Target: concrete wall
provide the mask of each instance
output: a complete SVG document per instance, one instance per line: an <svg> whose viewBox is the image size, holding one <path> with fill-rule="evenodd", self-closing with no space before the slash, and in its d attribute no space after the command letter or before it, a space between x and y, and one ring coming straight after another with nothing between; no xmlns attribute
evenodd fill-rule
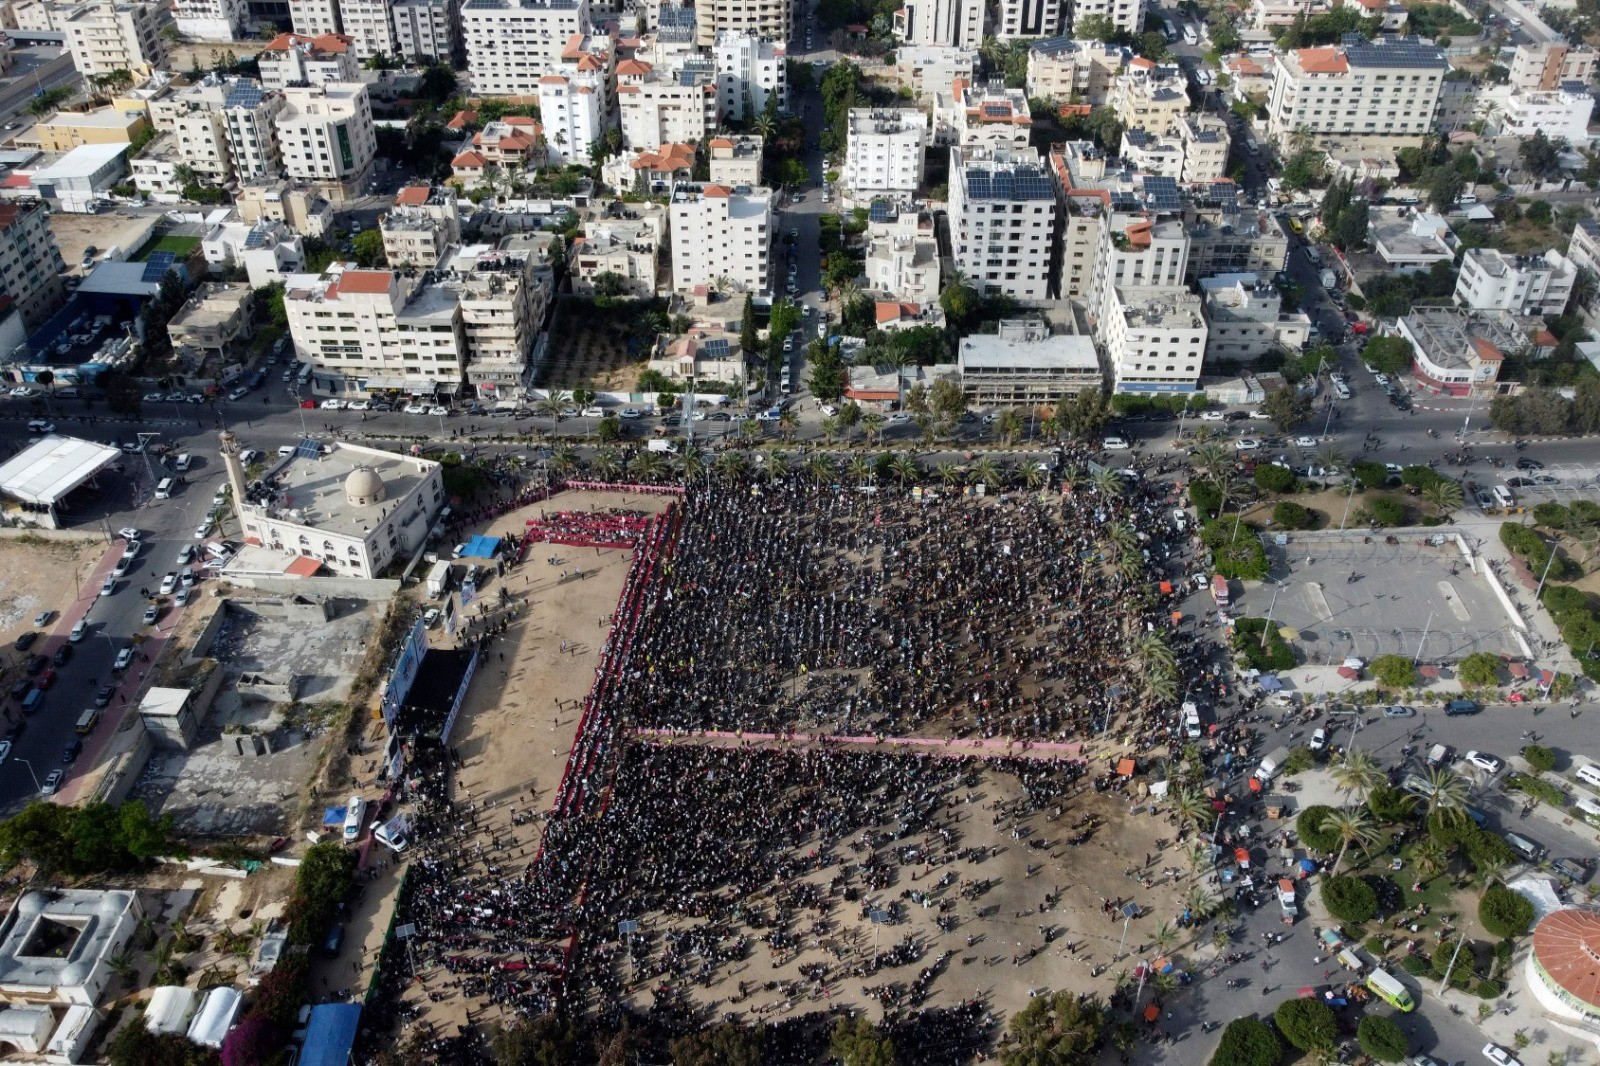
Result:
<svg viewBox="0 0 1600 1066"><path fill-rule="evenodd" d="M153 740L137 710L125 714L118 737L112 742L123 749L113 756L101 772L101 780L92 795L95 801L116 805L126 800L142 775L154 748Z"/></svg>
<svg viewBox="0 0 1600 1066"><path fill-rule="evenodd" d="M105 544L109 551L111 544L102 530L74 529L65 530L36 527L0 527L0 540L15 540L31 537L53 542L70 543L100 542Z"/></svg>
<svg viewBox="0 0 1600 1066"><path fill-rule="evenodd" d="M342 577L319 577L302 579L279 577L234 577L227 580L233 586L282 595L302 596L312 600L342 597L372 601L390 599L401 589L401 581L389 579Z"/></svg>

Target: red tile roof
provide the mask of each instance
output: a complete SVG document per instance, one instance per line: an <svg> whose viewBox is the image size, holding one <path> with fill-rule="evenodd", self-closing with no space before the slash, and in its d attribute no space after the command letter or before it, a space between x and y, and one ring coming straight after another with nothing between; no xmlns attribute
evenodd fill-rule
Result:
<svg viewBox="0 0 1600 1066"><path fill-rule="evenodd" d="M483 168L487 162L484 156L477 152L469 150L461 153L452 160L451 164L452 168Z"/></svg>
<svg viewBox="0 0 1600 1066"><path fill-rule="evenodd" d="M1555 911L1543 918L1533 930L1532 947L1535 960L1546 976L1568 994L1592 1006L1600 1006L1600 914L1584 909L1570 908Z"/></svg>
<svg viewBox="0 0 1600 1066"><path fill-rule="evenodd" d="M653 69L652 65L636 59L629 59L617 64L616 73L620 76L642 76L650 73Z"/></svg>
<svg viewBox="0 0 1600 1066"><path fill-rule="evenodd" d="M381 295L388 293L395 277L392 272L369 270L345 270L339 279L338 286L341 292L347 293Z"/></svg>
<svg viewBox="0 0 1600 1066"><path fill-rule="evenodd" d="M1349 69L1345 56L1335 47L1300 49L1297 54L1301 68L1308 73L1317 73L1340 74L1347 73Z"/></svg>
<svg viewBox="0 0 1600 1066"><path fill-rule="evenodd" d="M447 123L447 129L460 130L476 122L478 117L478 112L469 110L460 110Z"/></svg>
<svg viewBox="0 0 1600 1066"><path fill-rule="evenodd" d="M914 317L920 313L920 305L893 301L880 301L875 304L876 322L880 325L898 320L905 317Z"/></svg>
<svg viewBox="0 0 1600 1066"><path fill-rule="evenodd" d="M285 569L284 573L299 577L313 577L322 569L322 563L313 557L301 555L296 557Z"/></svg>
<svg viewBox="0 0 1600 1066"><path fill-rule="evenodd" d="M403 188L397 193L395 201L396 205L417 206L426 204L431 191L428 185L411 185Z"/></svg>
<svg viewBox="0 0 1600 1066"><path fill-rule="evenodd" d="M718 198L727 198L731 196L731 189L720 185L707 185L702 188L701 193L703 197Z"/></svg>
<svg viewBox="0 0 1600 1066"><path fill-rule="evenodd" d="M1488 362L1499 362L1504 360L1504 353L1493 343L1481 337L1472 337L1472 345L1476 354L1481 361Z"/></svg>

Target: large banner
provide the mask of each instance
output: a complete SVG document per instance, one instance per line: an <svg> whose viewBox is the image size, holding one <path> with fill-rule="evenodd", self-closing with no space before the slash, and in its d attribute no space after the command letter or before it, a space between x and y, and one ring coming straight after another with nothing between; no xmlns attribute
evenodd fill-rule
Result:
<svg viewBox="0 0 1600 1066"><path fill-rule="evenodd" d="M382 697L382 712L389 727L393 730L398 712L409 693L428 648L426 629L420 617L415 623L392 669Z"/></svg>
<svg viewBox="0 0 1600 1066"><path fill-rule="evenodd" d="M456 693L451 709L442 729L439 742L443 746L448 746L450 737L482 656L482 649L480 645L475 648L471 659Z"/></svg>

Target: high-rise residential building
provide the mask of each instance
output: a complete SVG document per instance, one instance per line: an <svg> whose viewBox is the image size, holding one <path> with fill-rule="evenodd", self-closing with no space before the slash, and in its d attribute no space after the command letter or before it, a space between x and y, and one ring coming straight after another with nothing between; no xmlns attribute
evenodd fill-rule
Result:
<svg viewBox="0 0 1600 1066"><path fill-rule="evenodd" d="M937 305L941 290L940 261L932 214L911 210L898 210L894 205L879 202L873 205L867 227L867 253L864 266L867 288L890 299L930 306Z"/></svg>
<svg viewBox="0 0 1600 1066"><path fill-rule="evenodd" d="M275 122L289 104L283 92L270 90L265 91L251 83L246 85L241 78L224 98L222 114L233 177L241 182L275 177L283 172L283 155Z"/></svg>
<svg viewBox="0 0 1600 1066"><path fill-rule="evenodd" d="M726 120L747 121L764 112L769 98L775 97L775 107L780 111L787 111L786 47L781 41L774 42L749 33L725 31L718 35L712 52L716 77L719 115Z"/></svg>
<svg viewBox="0 0 1600 1066"><path fill-rule="evenodd" d="M465 354L460 309L454 294L423 284L422 278L385 270L360 270L349 264L337 264L321 275L297 275L286 280L285 309L297 357L310 364L319 380L334 392L358 392L391 387L430 396L439 391L455 392L464 378Z"/></svg>
<svg viewBox="0 0 1600 1066"><path fill-rule="evenodd" d="M351 39L351 50L357 61L362 63L376 56L394 56L398 51L390 0L338 0L340 32Z"/></svg>
<svg viewBox="0 0 1600 1066"><path fill-rule="evenodd" d="M61 276L66 267L49 223L49 212L42 201L13 201L0 204L0 291L10 297L29 330L43 325L65 301L64 285Z"/></svg>
<svg viewBox="0 0 1600 1066"><path fill-rule="evenodd" d="M399 54L409 59L420 56L425 59L450 64L459 44L457 29L459 13L455 0L394 0L391 11L396 45Z"/></svg>
<svg viewBox="0 0 1600 1066"><path fill-rule="evenodd" d="M702 48L711 48L722 33L746 34L779 42L792 39L795 22L795 0L707 0L695 6L696 43Z"/></svg>
<svg viewBox="0 0 1600 1066"><path fill-rule="evenodd" d="M288 0L289 4L293 33L300 38L312 38L342 33L338 0Z"/></svg>
<svg viewBox="0 0 1600 1066"><path fill-rule="evenodd" d="M1158 287L1169 288L1182 287L1186 280L1189 240L1181 220L1172 218L1158 219L1143 209L1129 211L1112 209L1102 215L1098 249L1088 301L1090 308L1105 310L1110 291L1118 286L1134 288Z"/></svg>
<svg viewBox="0 0 1600 1066"><path fill-rule="evenodd" d="M166 43L161 32L170 24L171 10L170 5L149 0L100 0L77 9L63 22L67 45L78 73L87 78L120 70L145 73L159 64L166 54Z"/></svg>
<svg viewBox="0 0 1600 1066"><path fill-rule="evenodd" d="M1514 91L1505 99L1499 119L1500 135L1526 139L1541 133L1547 138L1561 140L1573 144L1587 144L1588 129L1594 105L1594 97L1583 83L1569 82L1552 91Z"/></svg>
<svg viewBox="0 0 1600 1066"><path fill-rule="evenodd" d="M853 108L849 110L844 183L858 199L882 193L910 195L916 191L922 180L924 169L924 153L929 141L929 116L918 109Z"/></svg>
<svg viewBox="0 0 1600 1066"><path fill-rule="evenodd" d="M448 250L461 242L461 230L456 191L447 186L411 185L401 189L396 195L393 207L379 218L379 229L383 237L386 259L391 266L430 269L437 266Z"/></svg>
<svg viewBox="0 0 1600 1066"><path fill-rule="evenodd" d="M233 180L245 181L277 175L282 168L273 121L286 106L282 92L268 89L249 78L221 78L213 74L151 103L149 110L156 129L173 134L169 151L151 152L134 161L135 182L148 191L163 191L175 181L174 168L179 165L186 166L202 184L221 185Z"/></svg>
<svg viewBox="0 0 1600 1066"><path fill-rule="evenodd" d="M1231 145L1231 138L1226 120L1210 113L1200 112L1181 116L1175 130L1176 140L1182 150L1183 157L1179 179L1186 183L1208 182L1222 177L1225 173Z"/></svg>
<svg viewBox="0 0 1600 1066"><path fill-rule="evenodd" d="M709 143L709 178L711 183L733 187L748 185L752 186L762 184L764 141L759 135L713 137Z"/></svg>
<svg viewBox="0 0 1600 1066"><path fill-rule="evenodd" d="M1094 40L1079 41L1067 35L1033 43L1029 48L1026 90L1030 98L1052 99L1059 103L1073 102L1099 106L1107 102L1115 80L1134 57L1130 49Z"/></svg>
<svg viewBox="0 0 1600 1066"><path fill-rule="evenodd" d="M522 398L532 383L531 355L551 300L553 275L548 265L537 261L528 249L502 249L488 244L465 247L443 264L444 272L435 283L453 292L460 305L467 382L484 402Z"/></svg>
<svg viewBox="0 0 1600 1066"><path fill-rule="evenodd" d="M675 188L669 210L669 229L672 252L672 283L674 291L688 295L704 295L722 282L737 291L757 294L770 292L770 259L775 226L772 190L762 187L734 189L721 185L683 186Z"/></svg>
<svg viewBox="0 0 1600 1066"><path fill-rule="evenodd" d="M1508 83L1513 90L1533 91L1553 91L1565 83L1575 81L1586 85L1595 79L1600 52L1590 45L1573 45L1559 41L1520 44L1516 46L1509 70Z"/></svg>
<svg viewBox="0 0 1600 1066"><path fill-rule="evenodd" d="M546 138L546 157L551 164L563 165L570 161L588 162L592 146L602 141L609 124L606 80L601 73L546 74L539 81L539 105Z"/></svg>
<svg viewBox="0 0 1600 1066"><path fill-rule="evenodd" d="M1277 344L1281 304L1281 295L1275 285L1263 282L1253 273L1220 275L1200 280L1200 288L1208 327L1205 358L1209 362L1253 362L1271 352Z"/></svg>
<svg viewBox="0 0 1600 1066"><path fill-rule="evenodd" d="M1071 23L1075 29L1081 25L1083 19L1095 16L1103 16L1109 19L1113 28L1122 33L1136 35L1140 32L1146 7L1145 0L1071 0Z"/></svg>
<svg viewBox="0 0 1600 1066"><path fill-rule="evenodd" d="M936 93L934 107L934 135L936 143L946 143L997 150L1022 150L1028 146L1032 127L1032 115L1023 89L1007 89L1001 80L991 80L978 86L958 80L949 92Z"/></svg>
<svg viewBox="0 0 1600 1066"><path fill-rule="evenodd" d="M537 98L539 78L559 66L563 50L572 36L589 32L589 0L551 0L514 3L510 0L466 0L461 12L462 33L474 92L485 95L510 95Z"/></svg>
<svg viewBox="0 0 1600 1066"><path fill-rule="evenodd" d="M263 86L273 89L282 89L290 85L356 81L359 77L360 65L353 52L351 38L340 34L326 34L316 37L305 37L292 33L277 35L256 58Z"/></svg>
<svg viewBox="0 0 1600 1066"><path fill-rule="evenodd" d="M1053 279L1053 242L1058 204L1054 182L1037 151L991 153L981 148L951 148L949 219L954 266L980 292L999 292L1027 304L1047 300Z"/></svg>
<svg viewBox="0 0 1600 1066"><path fill-rule="evenodd" d="M1164 137L1174 133L1179 120L1188 110L1190 102L1187 92L1187 81L1181 67L1175 64L1159 65L1146 58L1138 57L1130 61L1126 70L1116 78L1110 91L1109 105L1126 127L1138 127L1155 136Z"/></svg>
<svg viewBox="0 0 1600 1066"><path fill-rule="evenodd" d="M176 0L173 10L175 29L185 37L206 41L232 41L241 36L246 19L245 0Z"/></svg>
<svg viewBox="0 0 1600 1066"><path fill-rule="evenodd" d="M976 79L979 67L979 56L975 50L945 46L908 44L895 48L896 72L901 84L909 87L919 100L931 100L936 93L946 91L958 78L970 82Z"/></svg>
<svg viewBox="0 0 1600 1066"><path fill-rule="evenodd" d="M656 204L635 204L630 206L627 217L606 216L585 223L583 235L574 239L568 257L568 272L574 293L594 296L598 279L605 275L605 283L623 296L648 297L656 295L660 252L666 232L666 209Z"/></svg>
<svg viewBox="0 0 1600 1066"><path fill-rule="evenodd" d="M945 46L977 50L985 37L985 0L905 0L893 17L893 32L897 39L907 44Z"/></svg>
<svg viewBox="0 0 1600 1066"><path fill-rule="evenodd" d="M1303 131L1313 136L1339 136L1420 139L1431 130L1442 81L1448 66L1442 49L1413 37L1389 38L1326 47L1285 50L1276 55L1273 86L1268 105L1269 134L1282 145Z"/></svg>
<svg viewBox="0 0 1600 1066"><path fill-rule="evenodd" d="M377 148L367 87L361 83L331 83L313 87L293 87L283 90L287 105L275 122L285 173L292 179L310 181L334 201L353 198L368 177Z"/></svg>
<svg viewBox="0 0 1600 1066"><path fill-rule="evenodd" d="M632 150L655 149L669 143L697 143L716 128L717 89L711 60L703 58L684 59L678 70L658 69L639 59L624 60L616 65L618 107L624 144Z"/></svg>
<svg viewBox="0 0 1600 1066"><path fill-rule="evenodd" d="M993 28L995 36L1003 41L1027 38L1050 38L1061 34L1066 18L1066 0L999 0L996 9L997 19Z"/></svg>
<svg viewBox="0 0 1600 1066"><path fill-rule="evenodd" d="M1474 310L1499 310L1515 315L1562 315L1577 283L1578 267L1558 250L1551 249L1540 255L1508 255L1493 248L1469 248L1464 254L1453 297L1455 304Z"/></svg>
<svg viewBox="0 0 1600 1066"><path fill-rule="evenodd" d="M1113 379L1113 391L1120 393L1181 393L1195 390L1201 373L1208 333L1200 298L1181 286L1128 286L1107 286L1094 325Z"/></svg>

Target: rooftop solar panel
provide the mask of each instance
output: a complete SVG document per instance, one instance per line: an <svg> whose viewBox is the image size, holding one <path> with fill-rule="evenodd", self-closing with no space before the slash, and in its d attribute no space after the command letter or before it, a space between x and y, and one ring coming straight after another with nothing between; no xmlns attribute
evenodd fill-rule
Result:
<svg viewBox="0 0 1600 1066"><path fill-rule="evenodd" d="M883 199L875 199L871 204L869 210L869 222L886 223L892 221L898 216L892 203Z"/></svg>
<svg viewBox="0 0 1600 1066"><path fill-rule="evenodd" d="M317 440L305 439L299 442L295 450L294 457L300 459L310 459L319 458L321 454L321 445Z"/></svg>
<svg viewBox="0 0 1600 1066"><path fill-rule="evenodd" d="M967 168L967 185L969 198L976 200L1054 200L1054 189L1048 176L1035 166L996 169L980 164Z"/></svg>
<svg viewBox="0 0 1600 1066"><path fill-rule="evenodd" d="M172 252L154 252L148 258L140 280L145 283L160 283L174 265L176 257Z"/></svg>
<svg viewBox="0 0 1600 1066"><path fill-rule="evenodd" d="M1176 212L1182 210L1183 202L1176 180L1170 177L1147 175L1142 178L1143 191L1146 203L1150 209L1165 212Z"/></svg>
<svg viewBox="0 0 1600 1066"><path fill-rule="evenodd" d="M262 89L254 84L244 84L236 87L228 95L225 102L225 108L230 109L240 108L247 109L258 107L262 103L264 96Z"/></svg>

